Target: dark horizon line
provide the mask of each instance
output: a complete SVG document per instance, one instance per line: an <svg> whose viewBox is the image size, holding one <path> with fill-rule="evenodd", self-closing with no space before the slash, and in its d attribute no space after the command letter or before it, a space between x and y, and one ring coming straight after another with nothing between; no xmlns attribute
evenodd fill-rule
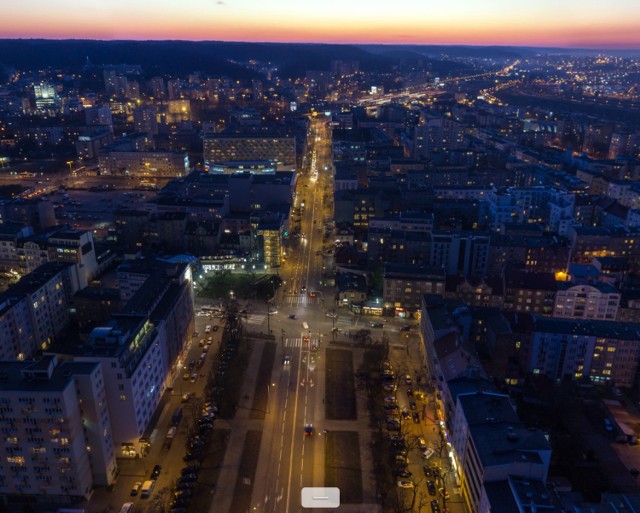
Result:
<svg viewBox="0 0 640 513"><path fill-rule="evenodd" d="M31 41L82 42L127 42L131 43L158 42L208 43L270 45L310 45L333 46L356 46L360 47L375 46L427 47L462 48L514 48L536 50L596 52L605 52L609 51L620 52L640 52L640 47L609 47L557 46L511 44L476 44L454 43L421 43L353 42L279 41L255 41L208 39L174 39L170 38L156 39L143 38L139 39L125 38L108 39L63 37L59 38L45 37L26 37L18 38L0 37L0 41L12 41L27 42Z"/></svg>

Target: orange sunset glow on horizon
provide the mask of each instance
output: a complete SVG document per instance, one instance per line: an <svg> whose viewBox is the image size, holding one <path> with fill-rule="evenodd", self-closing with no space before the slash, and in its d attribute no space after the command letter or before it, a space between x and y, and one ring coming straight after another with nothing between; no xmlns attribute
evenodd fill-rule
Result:
<svg viewBox="0 0 640 513"><path fill-rule="evenodd" d="M282 0L266 3L255 0L195 0L187 4L142 0L133 4L119 0L108 3L88 1L80 7L68 0L63 0L53 6L40 0L30 0L28 15L23 2L7 0L0 26L0 38L102 39L162 40L166 39L277 42L502 45L542 46L596 48L640 48L640 3L629 0L612 0L604 7L601 2L572 0L561 3L543 0L537 2L499 1L490 5L474 0L462 0L452 5L430 5L418 0L404 0L391 4L377 0L342 2L332 0L306 5L290 0Z"/></svg>

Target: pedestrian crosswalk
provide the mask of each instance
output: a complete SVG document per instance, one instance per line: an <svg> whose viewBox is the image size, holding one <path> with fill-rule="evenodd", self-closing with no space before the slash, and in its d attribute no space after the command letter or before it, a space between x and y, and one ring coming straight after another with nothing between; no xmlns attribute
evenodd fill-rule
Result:
<svg viewBox="0 0 640 513"><path fill-rule="evenodd" d="M299 307L311 304L316 304L320 302L319 296L315 297L310 297L306 295L288 295L290 296L285 296L284 301L285 304L294 307Z"/></svg>
<svg viewBox="0 0 640 513"><path fill-rule="evenodd" d="M286 347L302 347L303 345L303 339L301 338L285 338L284 345Z"/></svg>

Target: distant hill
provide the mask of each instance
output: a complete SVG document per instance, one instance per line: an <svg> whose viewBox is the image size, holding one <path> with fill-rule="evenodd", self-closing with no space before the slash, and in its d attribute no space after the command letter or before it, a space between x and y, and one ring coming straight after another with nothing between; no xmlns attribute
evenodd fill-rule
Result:
<svg viewBox="0 0 640 513"><path fill-rule="evenodd" d="M45 68L77 70L85 64L87 58L94 64L141 64L148 77L156 74L181 75L196 71L242 79L258 77L260 73L247 67L246 63L252 59L264 64L270 63L278 69L278 75L282 77L301 77L308 70L329 70L332 60L358 61L362 70L388 71L397 64L429 63L430 69L443 73L458 70L461 65L450 60L463 57L506 58L519 58L540 54L595 54L595 50L572 50L549 48L485 46L403 45L361 45L282 43L252 43L209 41L200 42L188 41L124 41L17 39L0 40L0 79L3 69L41 69ZM619 55L629 54L624 51L606 52Z"/></svg>
<svg viewBox="0 0 640 513"><path fill-rule="evenodd" d="M264 63L271 63L278 67L280 76L302 76L306 70L328 70L332 59L357 60L363 69L388 68L393 62L387 57L350 45L255 43L168 41L119 41L26 39L22 40L0 40L0 65L16 69L61 68L81 68L88 58L94 64L141 64L148 75L159 74L181 74L196 71L225 75L235 78L250 78L259 74L242 65L251 59Z"/></svg>

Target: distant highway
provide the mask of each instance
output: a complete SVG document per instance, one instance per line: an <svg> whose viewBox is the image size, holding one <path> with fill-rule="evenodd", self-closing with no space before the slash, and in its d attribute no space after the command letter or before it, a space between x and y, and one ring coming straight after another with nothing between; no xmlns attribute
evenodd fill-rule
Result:
<svg viewBox="0 0 640 513"><path fill-rule="evenodd" d="M370 106L387 104L394 101L401 100L408 101L422 99L428 97L434 97L444 93L445 91L440 90L441 86L451 83L481 78L487 78L493 76L505 76L516 66L520 63L519 59L514 61L498 70L475 74L456 77L447 78L440 80L438 84L426 84L409 87L400 92L394 93L390 93L374 98L367 98L359 100L357 103L362 106Z"/></svg>

